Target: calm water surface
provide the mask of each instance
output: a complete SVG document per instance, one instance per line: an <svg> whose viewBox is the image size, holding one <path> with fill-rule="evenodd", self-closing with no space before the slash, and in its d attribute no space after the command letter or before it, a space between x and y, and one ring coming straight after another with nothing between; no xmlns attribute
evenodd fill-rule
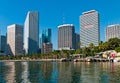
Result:
<svg viewBox="0 0 120 83"><path fill-rule="evenodd" d="M85 63L77 62L79 63L67 62L0 62L0 83L120 83L120 63Z"/></svg>

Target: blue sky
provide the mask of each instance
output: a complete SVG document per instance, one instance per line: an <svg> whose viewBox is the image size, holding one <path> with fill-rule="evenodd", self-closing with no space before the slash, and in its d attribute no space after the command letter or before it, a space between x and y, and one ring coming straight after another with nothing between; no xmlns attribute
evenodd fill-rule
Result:
<svg viewBox="0 0 120 83"><path fill-rule="evenodd" d="M54 49L57 49L57 26L63 24L63 16L64 18L64 23L71 23L75 25L76 32L78 33L80 32L79 21L79 17L82 13L83 12L95 9L96 10L100 13L100 39L103 41L105 41L105 29L107 25L112 24L116 24L120 23L120 0L0 0L0 30L2 30L2 34L5 35L6 33L7 26L13 24L19 24L24 25L24 22L28 11L39 11L40 15L39 20L40 18L40 31L44 28L51 28L52 30L52 40L54 47Z"/></svg>

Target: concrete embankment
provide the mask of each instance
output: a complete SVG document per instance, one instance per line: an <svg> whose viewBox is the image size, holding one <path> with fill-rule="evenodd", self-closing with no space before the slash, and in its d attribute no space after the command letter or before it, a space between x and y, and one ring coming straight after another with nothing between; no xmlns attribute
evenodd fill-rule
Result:
<svg viewBox="0 0 120 83"><path fill-rule="evenodd" d="M32 59L28 60L0 60L0 62L18 62L23 61L21 62L32 61L47 61L45 62L49 61L47 62L51 61L49 62L56 61L60 61L60 59Z"/></svg>

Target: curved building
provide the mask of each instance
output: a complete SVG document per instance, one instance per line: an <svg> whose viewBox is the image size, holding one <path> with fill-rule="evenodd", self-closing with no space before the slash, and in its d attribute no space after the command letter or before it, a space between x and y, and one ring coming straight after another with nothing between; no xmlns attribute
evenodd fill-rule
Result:
<svg viewBox="0 0 120 83"><path fill-rule="evenodd" d="M75 49L75 44L74 46L75 41L74 37L75 39L74 34L75 36L75 29L73 24L64 24L59 26L58 27L58 49L60 50L65 49L66 50Z"/></svg>

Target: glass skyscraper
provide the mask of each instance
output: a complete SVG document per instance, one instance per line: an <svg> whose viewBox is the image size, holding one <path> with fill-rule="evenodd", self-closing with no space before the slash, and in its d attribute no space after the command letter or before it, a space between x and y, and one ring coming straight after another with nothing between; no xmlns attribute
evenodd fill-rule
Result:
<svg viewBox="0 0 120 83"><path fill-rule="evenodd" d="M96 46L98 46L100 39L100 31L99 28L100 28L99 24L100 26L99 21L99 15L97 11L93 10L85 12L84 11L83 15L80 16L80 37L81 47L90 46L88 45L92 43Z"/></svg>
<svg viewBox="0 0 120 83"><path fill-rule="evenodd" d="M6 36L2 35L1 35L1 51L4 53L6 53L6 45L7 47L6 43L7 45Z"/></svg>
<svg viewBox="0 0 120 83"><path fill-rule="evenodd" d="M38 53L39 47L39 13L37 12L33 12L35 11L31 12L32 11L29 12L28 12L24 25L24 50L25 54L34 54Z"/></svg>
<svg viewBox="0 0 120 83"><path fill-rule="evenodd" d="M7 41L6 40L6 36L2 35L1 34L1 30L0 33L0 50L1 52L0 53L3 53L5 54L6 52ZM0 55L1 55L2 54L0 54Z"/></svg>
<svg viewBox="0 0 120 83"><path fill-rule="evenodd" d="M44 29L42 32L42 43L49 43L47 42L51 43L51 29Z"/></svg>
<svg viewBox="0 0 120 83"><path fill-rule="evenodd" d="M52 52L52 46L51 37L52 33L51 35L51 29L47 28L49 29L44 29L42 32L41 44L42 48L41 46L42 51L41 49L42 54L46 54L47 53Z"/></svg>
<svg viewBox="0 0 120 83"><path fill-rule="evenodd" d="M75 49L79 49L80 47L79 42L80 44L80 35L77 33L75 33Z"/></svg>

